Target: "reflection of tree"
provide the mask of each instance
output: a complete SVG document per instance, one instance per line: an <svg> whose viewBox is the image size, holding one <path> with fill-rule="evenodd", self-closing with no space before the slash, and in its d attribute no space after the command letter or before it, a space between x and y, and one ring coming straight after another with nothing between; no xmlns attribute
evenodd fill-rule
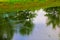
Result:
<svg viewBox="0 0 60 40"><path fill-rule="evenodd" d="M22 35L29 34L30 34L33 28L32 18L35 17L35 14L29 10L23 10L25 11L12 12L7 14L7 13L2 14L4 13L0 14L0 40L11 40L11 39L13 36L14 32L13 28L14 28L13 24L15 24L15 25L20 23L24 25L21 26L23 27L19 26L20 28L20 32Z"/></svg>
<svg viewBox="0 0 60 40"><path fill-rule="evenodd" d="M48 13L44 16L47 16L48 18L48 20L47 25L48 25L52 24L53 26L53 28L60 27L60 7L50 7L52 8L48 8L44 10ZM59 33L59 40L60 40L60 31ZM59 28L59 30L60 30L60 29Z"/></svg>
<svg viewBox="0 0 60 40"><path fill-rule="evenodd" d="M5 40L6 38L5 37L8 37L7 40L11 40L10 39L13 35L13 30L11 24L10 24L8 19L6 18L4 18L0 17L0 31L1 35L0 33L1 38L4 38L1 40ZM6 36L4 36L4 35L5 35Z"/></svg>
<svg viewBox="0 0 60 40"><path fill-rule="evenodd" d="M24 35L24 34L28 34L28 36L31 32L33 28L33 24L31 20L27 21L25 21L23 27L21 27L20 32L20 33Z"/></svg>
<svg viewBox="0 0 60 40"><path fill-rule="evenodd" d="M48 21L47 25L48 25L52 24L54 29L56 26L60 27L60 7L50 7L52 8L48 8L44 10L48 13L44 16L47 16L48 17Z"/></svg>
<svg viewBox="0 0 60 40"><path fill-rule="evenodd" d="M31 32L33 27L32 18L35 17L36 14L32 12L29 10L26 10L22 11L18 11L15 16L12 16L8 17L15 21L15 23L19 24L20 23L24 24L22 25L24 26L20 27L20 33L24 35L25 34L30 34L30 32Z"/></svg>

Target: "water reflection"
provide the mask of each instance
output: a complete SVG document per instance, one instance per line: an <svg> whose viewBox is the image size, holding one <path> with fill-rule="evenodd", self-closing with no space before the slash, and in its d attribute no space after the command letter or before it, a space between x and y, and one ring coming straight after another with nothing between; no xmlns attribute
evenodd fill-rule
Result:
<svg viewBox="0 0 60 40"><path fill-rule="evenodd" d="M33 24L32 20L34 16L35 18L35 13L29 10L22 10L24 11L13 12L1 13L0 16L0 40L11 40L13 36L13 34L14 34L16 30L13 28L17 28L15 25L19 24L19 30L20 34L24 35L28 35L32 32L33 28Z"/></svg>
<svg viewBox="0 0 60 40"><path fill-rule="evenodd" d="M39 9L41 10L34 11L38 14L37 15L34 19L34 21L33 21L35 25L34 24L34 28L33 31L31 35L27 36L26 40L58 40L58 36L59 30L57 27L55 31L54 29L53 31L52 26L51 24L48 28L46 24L47 20L47 16L43 16L47 13L44 11L42 10L44 9Z"/></svg>
<svg viewBox="0 0 60 40"><path fill-rule="evenodd" d="M44 15L48 17L48 20L47 25L51 25L51 23L53 28L59 27L59 31L60 29L60 7L49 7L51 8L47 8L44 10L48 13ZM60 40L60 31L58 35L59 36L59 40Z"/></svg>
<svg viewBox="0 0 60 40"><path fill-rule="evenodd" d="M48 25L52 24L54 29L56 26L60 27L60 7L51 7L46 9L45 9L47 13L46 16L48 17L48 21L47 25Z"/></svg>
<svg viewBox="0 0 60 40"><path fill-rule="evenodd" d="M60 40L59 38L60 38L60 37L57 37L60 36L59 32L60 32L60 28L59 27L60 24L59 24L60 22L59 21L60 20L60 16L59 16L60 14L59 14L59 11L56 11L56 10L59 10L59 7L54 7L54 8L53 7L45 9L45 11L43 11L43 9L37 10L35 12L33 12L29 10L18 11L16 12L15 10L14 12L6 12L6 13L0 14L0 40ZM49 26L48 28L46 24L46 21ZM52 29L52 27L57 29L55 30ZM52 24L52 25L49 24ZM55 12L57 12L55 13ZM35 13L37 13L35 14ZM35 16L37 16L35 17ZM52 25L54 25L52 26ZM46 11L46 12L45 12ZM37 15L36 14L37 14ZM45 15L45 16L44 16ZM47 20L48 19L48 20ZM51 21L51 22L50 21ZM59 34L59 35L58 34Z"/></svg>
<svg viewBox="0 0 60 40"><path fill-rule="evenodd" d="M10 40L13 35L13 30L12 26L9 22L9 20L6 16L5 19L1 17L0 18L0 36L1 38L0 39L3 40Z"/></svg>

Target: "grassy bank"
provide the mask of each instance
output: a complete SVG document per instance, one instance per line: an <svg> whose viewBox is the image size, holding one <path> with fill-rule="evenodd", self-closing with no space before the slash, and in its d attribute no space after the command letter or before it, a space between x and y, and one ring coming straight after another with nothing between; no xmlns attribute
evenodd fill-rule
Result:
<svg viewBox="0 0 60 40"><path fill-rule="evenodd" d="M5 2L0 2L0 13L4 12L8 12L7 11L9 12L12 11L21 10L28 9L33 10L37 10L41 8L45 8L57 6L60 6L60 0L52 0L42 1L38 1L34 0L36 1L24 1L20 2L22 1L17 2L19 1L13 2L15 1L9 2L11 1Z"/></svg>

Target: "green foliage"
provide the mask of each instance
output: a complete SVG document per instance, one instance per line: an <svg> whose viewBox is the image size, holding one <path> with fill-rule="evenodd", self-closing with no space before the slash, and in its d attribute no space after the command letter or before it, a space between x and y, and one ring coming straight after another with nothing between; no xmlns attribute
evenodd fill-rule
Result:
<svg viewBox="0 0 60 40"><path fill-rule="evenodd" d="M16 27L13 25L22 24L22 26L19 26L19 32L23 35L27 35L31 33L33 29L33 24L32 20L35 16L36 14L33 12L29 10L25 10L21 11L9 12L0 14L0 40L4 40L4 39L8 40L12 40L10 39L12 38L15 31L14 28ZM7 38L3 38L4 34L6 34Z"/></svg>
<svg viewBox="0 0 60 40"><path fill-rule="evenodd" d="M3 36L4 34L8 34L5 36L9 37L6 39L10 40L13 35L13 30L11 24L9 23L9 19L5 17L6 18L0 17L0 32L1 34L0 35L3 39L1 40L4 40Z"/></svg>
<svg viewBox="0 0 60 40"><path fill-rule="evenodd" d="M22 23L24 25L20 28L20 32L22 35L29 34L30 34L33 28L33 26L32 19L37 15L35 13L29 10L25 10L21 11L18 11L15 16L11 16L8 18L12 18L11 19L16 21L17 24Z"/></svg>
<svg viewBox="0 0 60 40"><path fill-rule="evenodd" d="M30 20L28 21L26 21L23 25L23 27L21 27L20 32L22 35L29 35L32 31L34 26L33 25L32 21Z"/></svg>
<svg viewBox="0 0 60 40"><path fill-rule="evenodd" d="M52 24L53 28L56 28L56 26L60 27L60 7L51 7L44 10L48 13L44 16L47 16L48 18L48 20L47 25L48 25Z"/></svg>

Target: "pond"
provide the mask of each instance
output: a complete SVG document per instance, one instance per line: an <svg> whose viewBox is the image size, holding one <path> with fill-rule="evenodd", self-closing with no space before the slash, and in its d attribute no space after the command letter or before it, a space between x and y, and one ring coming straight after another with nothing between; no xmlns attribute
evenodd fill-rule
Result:
<svg viewBox="0 0 60 40"><path fill-rule="evenodd" d="M31 34L28 36L27 35L23 36L20 34L19 33L19 32L14 34L13 40L59 40L59 34L58 36L60 29L57 27L56 29L52 29L52 26L51 25L47 27L46 23L47 19L47 17L43 15L47 14L45 13L47 12L43 11L43 9L39 9L41 10L37 10L34 12L38 14L37 15L33 20L34 26L34 28Z"/></svg>
<svg viewBox="0 0 60 40"><path fill-rule="evenodd" d="M11 14L9 14L9 18L7 18L8 16L6 14L4 14L5 16L3 18L0 18L1 22L0 22L1 24L0 24L0 40L60 40L60 28L58 27L53 26L53 24L51 24L47 26L47 22L48 22L48 16L45 16L48 13L42 9L39 10L35 10L34 12L32 12L32 15L33 13L36 13L36 16L33 17L31 14L30 15L28 14L30 16L24 15L22 11L20 11L22 14L16 14L21 16L16 17L16 15L14 16L14 14L12 14L12 17ZM15 24L15 22L17 20L17 22L16 22L17 24ZM26 14L28 11L26 11ZM3 18L5 18L4 20ZM11 19L9 19L10 17ZM15 18L17 18L16 20ZM9 24L11 24L10 26ZM27 18L25 19L25 18ZM33 18L31 19L31 18ZM6 21L5 20L6 19ZM11 20L11 19L13 19ZM18 19L20 19L18 20ZM19 21L19 20L21 20ZM24 20L22 21L22 20ZM7 22L7 21L9 21ZM4 22L2 23L2 22ZM6 26L4 27L4 26ZM14 26L12 27L12 26ZM56 15L57 15L57 14ZM27 16L27 17L26 17ZM5 18L6 17L6 18ZM14 17L15 17L15 18ZM18 18L19 17L19 18ZM31 18L30 17L31 17ZM2 19L3 19L3 20ZM8 19L9 19L9 20ZM27 20L27 21L26 20ZM53 20L54 21L54 20ZM3 24L3 25L2 24ZM28 26L29 26L29 27ZM52 27L53 26L53 27ZM5 27L6 27L6 28Z"/></svg>

